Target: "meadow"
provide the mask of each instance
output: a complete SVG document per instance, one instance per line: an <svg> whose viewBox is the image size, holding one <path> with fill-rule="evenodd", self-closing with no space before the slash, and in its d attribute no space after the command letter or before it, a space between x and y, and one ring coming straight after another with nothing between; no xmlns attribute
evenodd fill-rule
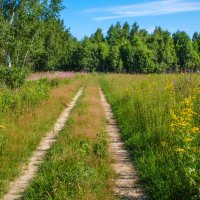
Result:
<svg viewBox="0 0 200 200"><path fill-rule="evenodd" d="M61 112L66 107L80 87L84 87L83 93L72 112L64 128L58 136L57 140L48 153L40 168L37 176L24 193L23 199L118 199L112 192L113 181L116 177L111 167L112 157L109 153L109 140L106 127L106 118L100 101L99 88L100 86L111 106L121 132L122 139L130 153L133 164L138 170L141 183L149 197L154 200L198 200L200 196L200 80L199 74L138 75L120 74L71 74L58 73L56 74L34 74L19 87L13 89L3 85L0 90L0 197L7 191L9 182L19 175L22 168L26 163L44 135L50 130Z"/></svg>
<svg viewBox="0 0 200 200"><path fill-rule="evenodd" d="M187 200L190 199L200 199L200 126L200 79L199 75L185 74L187 75L102 75L100 79L100 84L112 106L113 110L118 122L124 142L131 153L132 159L140 174L140 178L145 187L146 191L152 199L158 200L177 199Z"/></svg>

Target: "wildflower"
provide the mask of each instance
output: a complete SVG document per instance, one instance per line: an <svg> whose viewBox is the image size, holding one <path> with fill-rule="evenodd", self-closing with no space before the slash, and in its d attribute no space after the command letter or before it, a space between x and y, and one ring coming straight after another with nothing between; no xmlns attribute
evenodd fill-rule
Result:
<svg viewBox="0 0 200 200"><path fill-rule="evenodd" d="M190 107L192 104L192 97L190 95L188 98L184 98L184 102L187 107Z"/></svg>
<svg viewBox="0 0 200 200"><path fill-rule="evenodd" d="M177 116L175 114L173 110L171 110L170 113L172 118L175 120L177 119Z"/></svg>
<svg viewBox="0 0 200 200"><path fill-rule="evenodd" d="M199 131L199 128L198 127L194 127L191 129L192 133L195 133Z"/></svg>
<svg viewBox="0 0 200 200"><path fill-rule="evenodd" d="M184 153L185 151L185 149L181 148L176 148L175 151L180 153Z"/></svg>
<svg viewBox="0 0 200 200"><path fill-rule="evenodd" d="M194 114L194 113L191 108L186 108L181 112L184 116L185 115L191 114L189 115L193 114Z"/></svg>
<svg viewBox="0 0 200 200"><path fill-rule="evenodd" d="M182 141L187 142L191 142L193 140L190 138L184 138L184 140Z"/></svg>
<svg viewBox="0 0 200 200"><path fill-rule="evenodd" d="M169 90L170 91L174 90L174 87L172 83L171 83L167 85L166 84L165 90Z"/></svg>
<svg viewBox="0 0 200 200"><path fill-rule="evenodd" d="M184 122L180 122L182 123L179 123L179 125L185 127L189 125L189 123Z"/></svg>
<svg viewBox="0 0 200 200"><path fill-rule="evenodd" d="M3 129L5 127L2 125L0 125L0 128Z"/></svg>

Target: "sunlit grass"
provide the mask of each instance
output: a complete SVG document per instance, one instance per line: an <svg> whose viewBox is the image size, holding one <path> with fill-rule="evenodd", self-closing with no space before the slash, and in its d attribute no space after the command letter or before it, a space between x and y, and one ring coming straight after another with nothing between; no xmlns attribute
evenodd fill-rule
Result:
<svg viewBox="0 0 200 200"><path fill-rule="evenodd" d="M24 199L82 199L88 200L105 199L115 199L111 190L111 182L112 174L110 165L110 161L108 153L108 147L105 116L101 103L99 93L99 89L94 80L88 82L83 95L75 107L63 131L60 133L57 141L48 154L46 160L42 165L37 177L33 182L31 186L24 194Z"/></svg>
<svg viewBox="0 0 200 200"><path fill-rule="evenodd" d="M100 78L101 85L109 101L112 105L114 113L115 114L124 140L140 173L140 177L144 184L148 193L152 199L175 199L196 199L200 198L200 187L199 183L200 177L199 165L200 161L200 134L199 130L200 124L200 79L199 75L194 75L187 74L183 75L105 75Z"/></svg>
<svg viewBox="0 0 200 200"><path fill-rule="evenodd" d="M3 120L4 124L0 131L0 141L4 141L2 145L0 144L1 149L0 150L0 197L7 189L8 183L15 177L20 173L21 168L27 161L33 151L37 146L40 140L45 134L49 130L52 128L54 123L63 109L67 106L70 101L77 91L82 85L83 81L77 79L69 82L59 84L51 90L49 98L35 107L31 107L26 110L20 115L18 115L14 112L9 112L5 115Z"/></svg>

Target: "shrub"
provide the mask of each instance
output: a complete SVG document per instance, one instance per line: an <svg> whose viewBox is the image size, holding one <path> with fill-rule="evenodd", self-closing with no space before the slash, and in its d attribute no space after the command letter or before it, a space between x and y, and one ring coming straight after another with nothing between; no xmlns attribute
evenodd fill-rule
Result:
<svg viewBox="0 0 200 200"><path fill-rule="evenodd" d="M5 85L10 88L16 88L20 87L24 84L26 79L27 71L23 69L15 67L10 68L6 67L0 67L0 81L2 85Z"/></svg>
<svg viewBox="0 0 200 200"><path fill-rule="evenodd" d="M4 117L6 113L12 112L14 114L19 115L26 111L26 112L35 107L39 105L43 100L48 99L50 90L50 83L43 80L37 80L39 81L30 82L26 82L21 88L16 90L12 90L6 87L2 88L0 91L0 119Z"/></svg>

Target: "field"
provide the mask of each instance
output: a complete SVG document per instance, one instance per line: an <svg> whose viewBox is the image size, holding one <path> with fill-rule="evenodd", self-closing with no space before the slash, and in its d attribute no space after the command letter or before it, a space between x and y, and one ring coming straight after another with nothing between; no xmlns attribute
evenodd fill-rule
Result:
<svg viewBox="0 0 200 200"><path fill-rule="evenodd" d="M112 156L109 152L109 141L106 117L101 103L99 90L100 86L110 104L120 130L123 141L131 156L132 162L138 171L140 182L150 199L161 200L199 200L200 194L200 76L196 74L146 75L104 74L63 74L54 75L50 74L44 75L39 74L33 75L19 88L13 88L1 87L0 93L0 198L9 190L9 182L19 176L23 166L28 163L29 159L41 140L52 127L62 110L67 107L69 103L78 90L83 86L83 94L78 101L62 131L58 135L57 140L53 145L42 163L36 176L23 195L23 199L119 199L113 194L114 181L117 177L112 168Z"/></svg>
<svg viewBox="0 0 200 200"><path fill-rule="evenodd" d="M113 108L113 111L116 115L123 139L132 156L133 161L139 170L141 179L146 186L146 190L152 199L198 199L200 190L200 173L199 169L200 157L200 132L199 128L200 122L200 77L196 75L111 75L103 76L100 80L101 86Z"/></svg>

